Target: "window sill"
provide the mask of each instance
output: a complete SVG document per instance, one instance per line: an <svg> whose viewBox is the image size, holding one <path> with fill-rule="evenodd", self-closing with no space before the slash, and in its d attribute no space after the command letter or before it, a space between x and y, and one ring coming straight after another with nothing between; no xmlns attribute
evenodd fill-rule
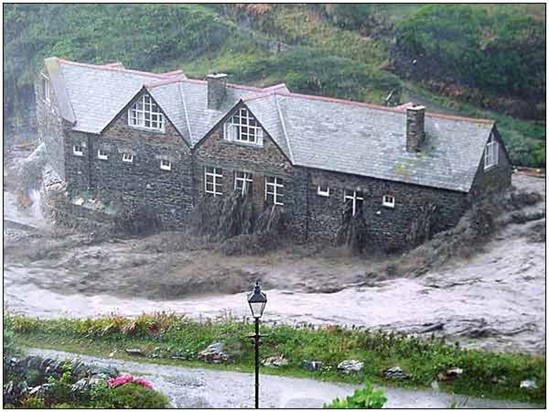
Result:
<svg viewBox="0 0 549 412"><path fill-rule="evenodd" d="M143 127L135 126L127 124L130 129L140 130L138 131L143 131L160 134L165 134L165 129L158 129Z"/></svg>
<svg viewBox="0 0 549 412"><path fill-rule="evenodd" d="M225 142L229 144L233 144L239 146L250 148L262 148L263 146L263 144L255 143L251 143L233 140L224 139Z"/></svg>
<svg viewBox="0 0 549 412"><path fill-rule="evenodd" d="M493 165L486 166L484 167L484 171L487 171L493 169L497 167L497 164L493 164Z"/></svg>

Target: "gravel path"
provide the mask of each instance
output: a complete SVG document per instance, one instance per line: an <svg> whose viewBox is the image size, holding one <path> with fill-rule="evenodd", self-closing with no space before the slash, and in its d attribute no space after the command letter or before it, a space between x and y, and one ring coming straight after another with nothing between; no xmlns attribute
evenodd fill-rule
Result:
<svg viewBox="0 0 549 412"><path fill-rule="evenodd" d="M30 354L54 358L73 359L78 358L84 362L105 366L114 366L122 372L144 377L153 384L154 388L166 394L175 408L254 408L254 379L252 374L248 373L206 370L202 369L151 364L78 355L51 350L29 349ZM329 402L335 398L348 396L359 386L347 384L324 382L308 379L260 375L260 407L265 408L321 408L325 402ZM383 388L388 401L386 408L447 408L453 401L457 401L462 407L479 408L532 408L530 404L463 397L429 390L408 390L392 388Z"/></svg>

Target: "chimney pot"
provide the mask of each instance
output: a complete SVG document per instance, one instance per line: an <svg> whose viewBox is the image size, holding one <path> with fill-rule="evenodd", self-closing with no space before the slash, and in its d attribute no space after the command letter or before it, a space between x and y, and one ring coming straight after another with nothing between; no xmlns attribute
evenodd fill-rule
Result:
<svg viewBox="0 0 549 412"><path fill-rule="evenodd" d="M406 149L411 152L420 151L425 138L425 130L424 126L425 110L425 106L418 106L414 105L413 107L408 107L406 111Z"/></svg>
<svg viewBox="0 0 549 412"><path fill-rule="evenodd" d="M207 94L208 92L207 101L208 109L218 110L223 102L225 98L226 94L226 82L227 74L221 73L212 73L207 76Z"/></svg>

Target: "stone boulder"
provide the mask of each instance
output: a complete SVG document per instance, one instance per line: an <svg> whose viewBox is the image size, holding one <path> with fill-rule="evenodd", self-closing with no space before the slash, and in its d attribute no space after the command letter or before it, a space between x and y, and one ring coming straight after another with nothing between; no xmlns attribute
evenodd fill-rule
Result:
<svg viewBox="0 0 549 412"><path fill-rule="evenodd" d="M347 373L355 372L359 372L362 370L363 366L363 362L361 362L357 360L345 360L343 361L337 365L337 370L349 374Z"/></svg>
<svg viewBox="0 0 549 412"><path fill-rule="evenodd" d="M452 367L445 371L444 373L442 372L437 375L437 378L439 381L450 382L454 380L463 374L463 369L462 369L458 367Z"/></svg>
<svg viewBox="0 0 549 412"><path fill-rule="evenodd" d="M224 347L223 343L217 342L210 345L202 351L198 353L198 358L204 362L217 364L221 363L225 363L231 361L231 357L223 351Z"/></svg>
<svg viewBox="0 0 549 412"><path fill-rule="evenodd" d="M403 371L403 369L399 366L395 366L384 370L383 373L384 378L390 380L401 380L410 378L410 375L409 375Z"/></svg>
<svg viewBox="0 0 549 412"><path fill-rule="evenodd" d="M275 356L269 357L263 360L262 364L267 367L277 368L282 366L286 366L289 363L287 359L285 359L283 355L279 355L281 356Z"/></svg>
<svg viewBox="0 0 549 412"><path fill-rule="evenodd" d="M538 386L534 379L527 379L529 380L525 380L521 381L520 386L521 389L531 390L539 388L538 387Z"/></svg>
<svg viewBox="0 0 549 412"><path fill-rule="evenodd" d="M323 362L319 361L315 361L303 360L301 364L301 366L305 369L309 371L313 371L322 369L323 365Z"/></svg>

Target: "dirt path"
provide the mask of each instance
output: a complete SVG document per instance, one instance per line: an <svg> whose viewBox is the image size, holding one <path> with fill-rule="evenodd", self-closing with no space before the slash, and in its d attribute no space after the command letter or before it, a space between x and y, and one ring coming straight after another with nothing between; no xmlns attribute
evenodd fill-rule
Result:
<svg viewBox="0 0 549 412"><path fill-rule="evenodd" d="M260 279L269 299L265 316L266 321L274 322L354 325L398 330L410 333L420 333L436 329L436 335L459 341L466 346L500 350L539 353L545 352L545 242L532 242L532 235L539 235L539 226L545 219L507 226L474 257L450 263L420 276L390 276L385 269L387 263L375 258L361 259L349 256L341 249L293 248L262 257L229 257L221 255L209 244L191 239L180 233L164 233L144 239L93 242L88 235L44 229L39 216L12 210L15 206L9 194L5 194L5 217L39 228L28 232L4 225L4 302L10 310L35 316L48 317L66 316L85 317L116 312L128 316L159 310L174 311L195 317L248 316L245 294L255 279ZM544 180L518 175L514 177L514 185L545 194ZM545 207L544 201L530 208L537 210Z"/></svg>
<svg viewBox="0 0 549 412"><path fill-rule="evenodd" d="M151 364L76 355L58 351L31 349L30 354L54 358L71 359L80 358L84 363L117 367L121 373L130 373L136 376L142 376L153 384L154 388L166 394L175 408L252 408L254 404L254 379L253 374ZM345 397L353 393L360 386L347 384L323 382L310 379L281 377L262 374L260 378L260 408L321 408L324 403L328 403L337 397ZM530 404L456 396L431 390L407 390L386 387L384 391L388 400L385 407L390 408L448 408L451 403L455 401L462 407L479 408L532 408Z"/></svg>

